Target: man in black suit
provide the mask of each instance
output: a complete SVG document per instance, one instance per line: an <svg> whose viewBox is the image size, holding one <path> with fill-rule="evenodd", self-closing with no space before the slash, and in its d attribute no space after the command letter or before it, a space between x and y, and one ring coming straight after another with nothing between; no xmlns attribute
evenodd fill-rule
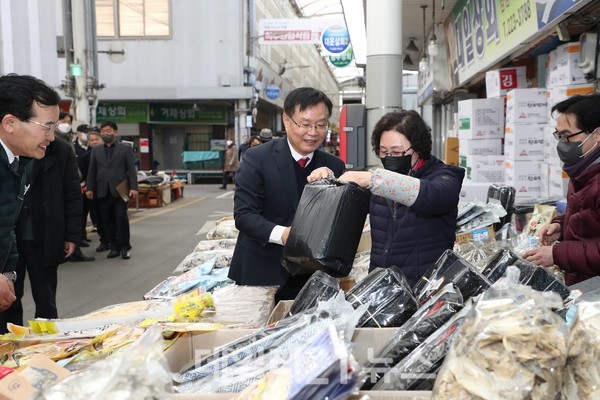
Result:
<svg viewBox="0 0 600 400"><path fill-rule="evenodd" d="M87 185L86 196L90 199L97 198L100 210L110 247L108 258L114 258L120 256L124 259L129 259L131 246L128 213L127 215L128 202L123 199L117 187L127 182L129 189L127 193L129 197L137 196L138 187L134 156L131 147L116 140L118 125L112 121L104 121L101 125L101 134L104 145L100 145L93 148L86 181Z"/></svg>
<svg viewBox="0 0 600 400"><path fill-rule="evenodd" d="M318 168L322 168L326 175L340 176L344 170L344 163L339 159L319 149L326 136L329 126L328 121L332 113L332 101L322 92L312 88L299 88L292 91L285 99L283 121L287 134L285 139L274 140L247 150L236 176L236 190L234 200L234 218L239 233L228 276L239 285L279 285L276 300L293 299L307 280L307 276L291 277L281 264L283 250L307 177Z"/></svg>

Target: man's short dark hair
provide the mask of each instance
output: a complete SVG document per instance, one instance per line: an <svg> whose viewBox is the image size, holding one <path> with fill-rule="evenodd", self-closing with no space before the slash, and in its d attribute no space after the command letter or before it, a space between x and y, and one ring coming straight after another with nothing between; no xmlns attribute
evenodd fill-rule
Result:
<svg viewBox="0 0 600 400"><path fill-rule="evenodd" d="M101 129L106 126L108 126L112 128L113 130L118 131L118 127L116 123L114 121L110 120L105 120L107 121L102 122L100 126L100 130Z"/></svg>
<svg viewBox="0 0 600 400"><path fill-rule="evenodd" d="M71 121L73 120L73 116L67 112L63 111L60 111L59 114L59 120L63 120L64 118L68 116L71 120Z"/></svg>
<svg viewBox="0 0 600 400"><path fill-rule="evenodd" d="M577 128L589 133L600 127L600 93L592 93L585 95L576 95L569 98L556 104L552 108L552 115L556 112L561 114L574 115L576 118L576 122Z"/></svg>
<svg viewBox="0 0 600 400"><path fill-rule="evenodd" d="M60 97L54 89L41 80L35 77L27 75L20 75L12 73L0 77L0 119L10 113L22 121L28 121L34 116L33 105L34 101L45 106L57 106L60 102Z"/></svg>
<svg viewBox="0 0 600 400"><path fill-rule="evenodd" d="M428 159L431 155L432 144L431 129L417 112L413 110L404 110L397 112L391 112L384 115L375 125L371 138L371 144L374 151L378 152L380 145L381 136L383 132L392 130L403 134L410 142L413 149L423 158Z"/></svg>
<svg viewBox="0 0 600 400"><path fill-rule="evenodd" d="M328 110L329 118L332 114L332 109L333 107L332 102L322 91L308 87L302 87L293 90L289 93L284 101L284 112L289 116L293 116L298 105L300 111L304 111L306 108L317 105L321 103L325 104Z"/></svg>

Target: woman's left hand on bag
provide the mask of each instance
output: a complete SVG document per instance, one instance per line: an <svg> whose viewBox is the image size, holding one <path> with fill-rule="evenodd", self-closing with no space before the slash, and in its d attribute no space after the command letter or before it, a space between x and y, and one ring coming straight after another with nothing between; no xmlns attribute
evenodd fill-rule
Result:
<svg viewBox="0 0 600 400"><path fill-rule="evenodd" d="M333 172L327 167L322 167L315 169L307 178L307 182L310 183L330 177L334 176Z"/></svg>

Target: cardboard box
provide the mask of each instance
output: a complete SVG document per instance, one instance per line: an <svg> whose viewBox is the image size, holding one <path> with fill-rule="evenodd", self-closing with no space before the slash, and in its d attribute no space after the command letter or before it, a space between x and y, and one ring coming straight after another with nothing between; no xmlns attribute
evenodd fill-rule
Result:
<svg viewBox="0 0 600 400"><path fill-rule="evenodd" d="M502 139L460 139L459 144L458 151L460 155L502 155Z"/></svg>
<svg viewBox="0 0 600 400"><path fill-rule="evenodd" d="M531 88L527 89L514 89L508 92L506 100L506 124L520 124L543 123L547 123L547 91L545 88L541 89L537 88Z"/></svg>
<svg viewBox="0 0 600 400"><path fill-rule="evenodd" d="M548 164L548 192L547 196L552 197L566 197L568 189L570 179L566 172L561 168L554 165Z"/></svg>
<svg viewBox="0 0 600 400"><path fill-rule="evenodd" d="M502 155L497 156L493 155L460 155L460 166L466 169L465 178L472 182L501 183L504 183L505 179L505 171L503 167L505 159Z"/></svg>
<svg viewBox="0 0 600 400"><path fill-rule="evenodd" d="M486 98L497 98L505 96L509 90L519 88L527 88L526 70L526 66L520 66L487 71L486 74Z"/></svg>
<svg viewBox="0 0 600 400"><path fill-rule="evenodd" d="M476 200L480 200L486 203L490 183L471 182L471 181L464 180L461 188L459 200L461 202L467 202Z"/></svg>
<svg viewBox="0 0 600 400"><path fill-rule="evenodd" d="M558 75L558 79L557 86L571 85L576 84L587 83L587 81L582 70L579 66L580 42L572 42L561 45L556 48L556 60Z"/></svg>
<svg viewBox="0 0 600 400"><path fill-rule="evenodd" d="M504 99L498 98L496 99L474 99L459 101L458 106L459 129L458 134L459 139L483 139L502 138L504 125Z"/></svg>
<svg viewBox="0 0 600 400"><path fill-rule="evenodd" d="M556 49L549 52L546 62L545 75L546 73L546 83L545 85L548 90L558 85L558 74L557 53Z"/></svg>
<svg viewBox="0 0 600 400"><path fill-rule="evenodd" d="M554 137L553 133L555 130L555 126L547 125L544 129L544 152L543 157L544 161L555 166L562 167L562 163L563 164L558 155L557 148L558 140Z"/></svg>
<svg viewBox="0 0 600 400"><path fill-rule="evenodd" d="M572 96L577 95L584 95L595 92L595 88L593 84L589 83L584 84L570 85L551 88L547 90L547 121L549 122L554 120L553 116L551 111L553 106L562 101Z"/></svg>
<svg viewBox="0 0 600 400"><path fill-rule="evenodd" d="M284 318L291 308L293 304L294 300L283 300L278 302L270 314L267 322L267 326L279 321Z"/></svg>
<svg viewBox="0 0 600 400"><path fill-rule="evenodd" d="M544 159L544 137L545 125L535 124L528 124L524 125L514 124L507 124L505 128L505 135L504 152L506 159L510 159L514 161L540 161Z"/></svg>
<svg viewBox="0 0 600 400"><path fill-rule="evenodd" d="M482 228L467 232L456 234L455 244L460 244L473 241L476 242L489 242L495 240L495 233L493 227L489 225L489 227Z"/></svg>
<svg viewBox="0 0 600 400"><path fill-rule="evenodd" d="M443 162L449 165L458 166L459 164L459 139L456 137L446 137L444 148L444 157Z"/></svg>
<svg viewBox="0 0 600 400"><path fill-rule="evenodd" d="M40 355L35 355L27 365L6 376L0 380L0 400L25 400L30 398L40 390L56 383L70 375L71 372L60 366L46 356Z"/></svg>
<svg viewBox="0 0 600 400"><path fill-rule="evenodd" d="M523 198L540 197L541 195L542 184L541 179L541 162L537 161L518 161L506 160L505 164L506 168L506 183L516 188L516 198Z"/></svg>

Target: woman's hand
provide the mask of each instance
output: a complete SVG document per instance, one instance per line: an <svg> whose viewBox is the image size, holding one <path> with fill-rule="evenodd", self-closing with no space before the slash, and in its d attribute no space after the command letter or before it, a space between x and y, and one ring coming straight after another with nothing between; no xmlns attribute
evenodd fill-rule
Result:
<svg viewBox="0 0 600 400"><path fill-rule="evenodd" d="M541 245L548 246L552 244L560 238L562 228L559 223L553 223L542 226L539 231L538 235Z"/></svg>
<svg viewBox="0 0 600 400"><path fill-rule="evenodd" d="M325 179L329 177L333 177L334 175L333 171L332 171L327 167L322 167L315 169L307 178L307 182L310 183L320 180Z"/></svg>
<svg viewBox="0 0 600 400"><path fill-rule="evenodd" d="M371 181L372 173L369 171L348 171L340 176L338 180L343 181L353 182L361 187L366 188L370 185Z"/></svg>

